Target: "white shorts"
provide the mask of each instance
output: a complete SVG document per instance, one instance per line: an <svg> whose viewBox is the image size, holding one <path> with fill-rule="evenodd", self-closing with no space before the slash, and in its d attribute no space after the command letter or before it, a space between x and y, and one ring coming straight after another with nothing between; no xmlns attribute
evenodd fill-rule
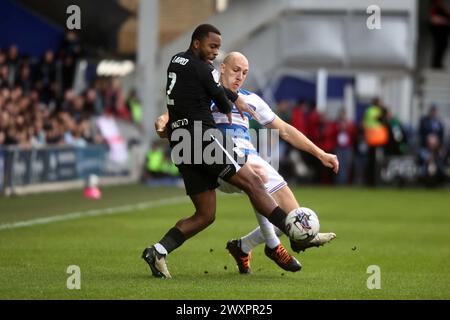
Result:
<svg viewBox="0 0 450 320"><path fill-rule="evenodd" d="M247 163L251 165L255 164L264 170L267 177L267 181L265 184L266 189L269 194L271 194L279 190L288 184L281 175L266 161L256 154L249 154L248 157ZM221 191L227 193L241 193L242 190L223 180L219 178L218 181L220 185L218 188Z"/></svg>

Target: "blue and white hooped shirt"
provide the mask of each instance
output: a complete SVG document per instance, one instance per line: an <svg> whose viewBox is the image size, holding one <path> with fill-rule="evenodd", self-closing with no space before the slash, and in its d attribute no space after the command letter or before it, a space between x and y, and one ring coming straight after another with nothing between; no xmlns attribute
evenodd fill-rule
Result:
<svg viewBox="0 0 450 320"><path fill-rule="evenodd" d="M232 113L232 124L228 124L228 118L225 114L218 112L213 112L213 116L218 128L226 134L233 133L233 139L237 147L247 154L252 153L256 153L256 150L250 139L249 128L249 119L252 118L250 114L244 112L244 120L242 117L234 105L233 104ZM269 105L261 98L257 94L241 89L237 92L244 100L256 113L258 123L264 126L274 121L276 117L275 113L271 109ZM211 110L215 107L214 103L211 104Z"/></svg>

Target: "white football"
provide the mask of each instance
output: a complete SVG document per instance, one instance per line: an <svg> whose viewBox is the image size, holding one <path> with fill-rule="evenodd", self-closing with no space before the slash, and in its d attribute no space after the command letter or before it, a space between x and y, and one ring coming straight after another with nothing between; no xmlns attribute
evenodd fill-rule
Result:
<svg viewBox="0 0 450 320"><path fill-rule="evenodd" d="M309 240L316 236L320 229L320 225L318 217L316 213L311 209L305 207L301 207L291 211L287 216L285 222L286 226L286 230L290 238L295 241L302 241Z"/></svg>

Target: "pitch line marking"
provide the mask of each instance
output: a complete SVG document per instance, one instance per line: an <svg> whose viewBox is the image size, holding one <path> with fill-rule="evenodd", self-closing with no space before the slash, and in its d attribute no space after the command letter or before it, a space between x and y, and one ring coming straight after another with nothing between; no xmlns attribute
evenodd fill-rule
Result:
<svg viewBox="0 0 450 320"><path fill-rule="evenodd" d="M176 204L190 201L189 197L183 196L178 197L175 197L139 203L133 205L129 205L84 211L70 213L28 220L10 223L0 224L0 231L20 228L53 223L56 222L72 220L88 217L94 217L108 215L112 215L135 210L141 210L168 205Z"/></svg>

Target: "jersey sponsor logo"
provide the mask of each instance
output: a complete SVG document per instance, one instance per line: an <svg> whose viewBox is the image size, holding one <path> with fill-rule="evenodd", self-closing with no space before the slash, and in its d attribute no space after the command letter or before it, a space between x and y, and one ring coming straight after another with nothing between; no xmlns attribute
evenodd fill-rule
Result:
<svg viewBox="0 0 450 320"><path fill-rule="evenodd" d="M185 119L180 119L175 121L171 124L171 128L174 129L184 126L188 125L189 123L188 119L184 118Z"/></svg>
<svg viewBox="0 0 450 320"><path fill-rule="evenodd" d="M172 63L177 63L184 66L185 65L189 62L189 59L181 57L176 56L172 59Z"/></svg>

